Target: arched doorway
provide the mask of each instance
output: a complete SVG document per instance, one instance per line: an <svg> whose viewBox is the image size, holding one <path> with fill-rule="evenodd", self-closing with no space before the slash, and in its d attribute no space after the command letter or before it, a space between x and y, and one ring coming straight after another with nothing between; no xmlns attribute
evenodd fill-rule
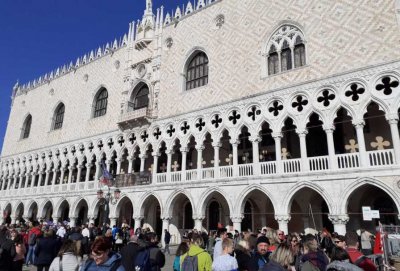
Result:
<svg viewBox="0 0 400 271"><path fill-rule="evenodd" d="M290 207L290 213L291 219L288 225L289 232L302 232L308 228L314 229L319 231L324 228L328 230L329 232L333 232L333 225L329 219L329 209L327 204L323 198L319 193L312 189L307 187L304 187L295 193L291 200L289 207Z"/></svg>
<svg viewBox="0 0 400 271"><path fill-rule="evenodd" d="M203 204L203 213L205 214L205 218L203 221L203 226L208 230L217 230L220 225L224 227L227 225L231 225L230 215L230 211L228 203L224 196L218 192L212 192L206 199Z"/></svg>
<svg viewBox="0 0 400 271"><path fill-rule="evenodd" d="M24 206L22 202L20 203L19 204L16 209L15 215L16 219L16 223L19 222L24 222L23 216L24 210Z"/></svg>
<svg viewBox="0 0 400 271"><path fill-rule="evenodd" d="M182 233L186 230L190 230L194 228L193 213L193 208L191 203L188 197L181 193L174 198L171 204L170 209L171 220L170 223L176 226L178 230Z"/></svg>
<svg viewBox="0 0 400 271"><path fill-rule="evenodd" d="M396 205L392 198L383 190L371 184L365 184L352 192L347 201L347 210L349 218L349 221L346 226L348 230L356 230L363 228L374 233L379 221L384 225L399 225L398 212ZM371 221L364 221L362 214L362 206L369 207L373 210L379 210L380 215L380 219L374 219Z"/></svg>
<svg viewBox="0 0 400 271"><path fill-rule="evenodd" d="M4 223L9 224L11 223L11 217L12 207L10 203L8 204L7 205L5 209L4 208L3 215Z"/></svg>
<svg viewBox="0 0 400 271"><path fill-rule="evenodd" d="M70 209L68 201L64 200L61 204L58 211L57 217L59 217L59 221L61 222L65 221L69 221L69 211Z"/></svg>
<svg viewBox="0 0 400 271"><path fill-rule="evenodd" d="M270 199L266 194L259 190L253 190L245 197L243 201L241 206L241 210L243 217L241 226L242 230L250 230L254 231L261 228L265 226L270 227L276 229L278 228L278 224L275 219L274 207Z"/></svg>
<svg viewBox="0 0 400 271"><path fill-rule="evenodd" d="M36 202L33 202L30 206L28 212L28 217L29 221L37 221L38 219L37 214L38 216L38 206Z"/></svg>
<svg viewBox="0 0 400 271"><path fill-rule="evenodd" d="M146 224L152 228L157 234L160 238L162 232L161 207L159 202L157 199L154 195L149 195L143 203L142 207L141 214L144 218L144 226L145 228Z"/></svg>
<svg viewBox="0 0 400 271"><path fill-rule="evenodd" d="M76 221L76 225L79 226L88 223L88 205L86 201L87 200L81 199L77 205L75 211Z"/></svg>
<svg viewBox="0 0 400 271"><path fill-rule="evenodd" d="M133 214L133 205L131 200L127 197L123 197L119 202L116 211L116 213L118 217L118 226L122 226L122 224L125 224L131 227L133 226L133 218L132 220Z"/></svg>
<svg viewBox="0 0 400 271"><path fill-rule="evenodd" d="M51 202L49 201L47 201L43 208L41 216L46 221L51 221L53 220L52 216L53 212L53 206Z"/></svg>

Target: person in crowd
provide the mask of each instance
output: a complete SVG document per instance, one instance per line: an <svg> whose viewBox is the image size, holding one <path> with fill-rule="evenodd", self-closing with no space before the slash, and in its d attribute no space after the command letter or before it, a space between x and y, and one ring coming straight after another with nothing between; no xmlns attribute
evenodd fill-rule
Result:
<svg viewBox="0 0 400 271"><path fill-rule="evenodd" d="M261 236L257 238L256 248L256 252L253 256L250 261L250 270L248 271L257 271L262 268L265 264L269 262L269 257L271 253L269 250L269 244L270 246L269 239L265 236Z"/></svg>
<svg viewBox="0 0 400 271"><path fill-rule="evenodd" d="M145 235L144 235L147 246L144 248L149 250L151 267L152 271L160 271L161 269L165 264L165 256L164 254L158 246L159 243L158 238L156 233L148 231Z"/></svg>
<svg viewBox="0 0 400 271"><path fill-rule="evenodd" d="M83 253L82 246L83 234L82 236L80 227L73 227L72 229L71 227L70 233L68 237L68 239L73 240L77 248L77 251L82 257Z"/></svg>
<svg viewBox="0 0 400 271"><path fill-rule="evenodd" d="M324 228L321 233L320 238L321 238L320 247L323 251L329 254L332 249L334 246L334 244L332 240L332 236L329 231L325 228Z"/></svg>
<svg viewBox="0 0 400 271"><path fill-rule="evenodd" d="M285 243L286 241L286 237L284 231L280 230L277 230L276 233L277 233L277 237L278 243Z"/></svg>
<svg viewBox="0 0 400 271"><path fill-rule="evenodd" d="M280 243L282 244L279 244L275 251L272 253L270 261L266 264L264 266L261 271L285 271L292 270L292 268L291 264L292 264L294 260L292 251L290 246L285 243Z"/></svg>
<svg viewBox="0 0 400 271"><path fill-rule="evenodd" d="M111 229L107 229L104 234L105 239L108 243L109 241L112 246L113 244L113 240L112 231Z"/></svg>
<svg viewBox="0 0 400 271"><path fill-rule="evenodd" d="M26 252L26 248L22 237L15 229L13 233L12 231L12 235L11 240L13 240L15 247L16 254L13 260L12 269L10 270L17 271L22 271L22 269L24 262Z"/></svg>
<svg viewBox="0 0 400 271"><path fill-rule="evenodd" d="M186 241L182 242L181 243L178 247L176 253L176 255L174 259L173 266L173 270L176 271L180 271L180 260L181 256L188 252L189 250L189 246Z"/></svg>
<svg viewBox="0 0 400 271"><path fill-rule="evenodd" d="M197 233L192 232L188 234L189 241L190 243L189 247L189 251L181 256L180 258L181 264L181 268L180 270L184 271L187 264L192 264L192 261L195 256L197 259L198 266L198 270L205 271L211 271L212 269L212 260L210 255L203 248L202 250L203 240L201 236Z"/></svg>
<svg viewBox="0 0 400 271"><path fill-rule="evenodd" d="M240 240L236 245L234 252L236 258L238 263L238 270L241 271L250 270L250 266L251 256L249 244L247 240Z"/></svg>
<svg viewBox="0 0 400 271"><path fill-rule="evenodd" d="M58 229L56 233L57 237L63 239L65 238L66 234L66 230L63 224L61 224L61 225Z"/></svg>
<svg viewBox="0 0 400 271"><path fill-rule="evenodd" d="M353 263L359 267L366 271L376 271L377 269L374 263L368 258L363 255L358 249L359 244L358 240L358 236L356 232L352 231L348 231L345 236L347 247L347 253L349 254L350 260Z"/></svg>
<svg viewBox="0 0 400 271"><path fill-rule="evenodd" d="M91 247L91 259L85 262L81 267L80 271L110 271L116 269L116 271L125 271L125 269L121 263L121 255L117 253L112 252L111 247L112 249L112 243L104 237L97 237L94 241Z"/></svg>
<svg viewBox="0 0 400 271"><path fill-rule="evenodd" d="M218 257L222 255L222 242L226 237L227 239L227 229L225 228L219 228L217 231L217 236L214 248L213 255L213 260L215 261Z"/></svg>
<svg viewBox="0 0 400 271"><path fill-rule="evenodd" d="M8 232L8 230L6 226L0 226L0 246L2 250L2 251L0 259L0 271L8 271L12 270L13 260L15 258L16 254L16 248L13 241L7 238Z"/></svg>
<svg viewBox="0 0 400 271"><path fill-rule="evenodd" d="M296 270L299 270L300 268L301 251L300 248L299 237L296 235L298 234L290 233L289 233L287 237L287 244L289 247L292 253L293 257L293 262L290 264L295 267Z"/></svg>
<svg viewBox="0 0 400 271"><path fill-rule="evenodd" d="M83 225L82 228L82 233L81 231L82 236L81 245L81 249L82 255L88 254L89 253L90 241L90 231L87 225Z"/></svg>
<svg viewBox="0 0 400 271"><path fill-rule="evenodd" d="M44 231L43 236L43 237L38 239L37 242L34 252L35 256L35 261L34 263L37 267L37 271L41 271L43 270L48 271L50 266L52 262L56 256L59 246L57 239L54 238L54 233L52 229L51 229Z"/></svg>
<svg viewBox="0 0 400 271"><path fill-rule="evenodd" d="M372 253L372 248L371 239L373 236L371 233L364 229L361 229L361 252L365 255L371 255Z"/></svg>
<svg viewBox="0 0 400 271"><path fill-rule="evenodd" d="M222 242L222 255L221 255L216 259L214 261L212 265L212 270L215 271L237 271L238 269L238 264L236 259L230 255L233 251L233 240L229 238L225 238Z"/></svg>
<svg viewBox="0 0 400 271"><path fill-rule="evenodd" d="M119 252L120 252L120 251L124 245L124 243L122 235L118 232L117 232L115 237L114 246L114 251Z"/></svg>
<svg viewBox="0 0 400 271"><path fill-rule="evenodd" d="M170 251L169 246L171 238L171 235L167 229L165 229L164 232L164 242L165 244L164 251L165 255L167 252L169 256L170 255Z"/></svg>
<svg viewBox="0 0 400 271"><path fill-rule="evenodd" d="M57 256L52 262L49 268L49 271L73 271L78 270L81 263L82 259L78 253L76 245L73 240L67 239L65 240L64 240L62 245L59 251Z"/></svg>
<svg viewBox="0 0 400 271"><path fill-rule="evenodd" d="M276 230L275 230L271 228L267 228L266 235L264 235L268 238L269 242L269 248L268 248L270 252L273 252L276 248L279 243L278 240L278 236Z"/></svg>
<svg viewBox="0 0 400 271"><path fill-rule="evenodd" d="M333 242L336 247L339 247L343 249L346 249L346 245L345 236L341 235L335 235L333 238Z"/></svg>
<svg viewBox="0 0 400 271"><path fill-rule="evenodd" d="M333 271L337 270L342 271L362 271L362 269L351 263L350 264L350 259L348 254L344 248L336 246L332 250L330 256L331 262L327 267L327 271Z"/></svg>
<svg viewBox="0 0 400 271"><path fill-rule="evenodd" d="M257 248L257 235L253 233L250 233L248 236L248 238L244 240L248 240L249 246L250 251L253 256L256 252Z"/></svg>
<svg viewBox="0 0 400 271"><path fill-rule="evenodd" d="M302 263L301 264L301 271L325 271L327 266L329 262L328 258L324 252L318 248L318 245L317 240L315 236L311 234L307 234L304 238L303 242L304 250L304 254L301 259Z"/></svg>
<svg viewBox="0 0 400 271"><path fill-rule="evenodd" d="M130 238L130 240L127 244L127 245L122 248L120 254L121 252L122 260L122 264L124 267L126 271L135 271L134 269L134 265L138 250L140 249L138 242L138 236L133 234Z"/></svg>
<svg viewBox="0 0 400 271"><path fill-rule="evenodd" d="M29 264L34 264L35 260L35 256L34 252L36 244L37 239L41 237L42 233L40 229L39 228L39 223L36 221L34 221L30 223L31 228L28 233L28 252L27 254L25 263L29 266Z"/></svg>
<svg viewBox="0 0 400 271"><path fill-rule="evenodd" d="M213 255L214 248L216 235L216 232L212 230L210 230L209 235L207 246L207 250L210 255Z"/></svg>

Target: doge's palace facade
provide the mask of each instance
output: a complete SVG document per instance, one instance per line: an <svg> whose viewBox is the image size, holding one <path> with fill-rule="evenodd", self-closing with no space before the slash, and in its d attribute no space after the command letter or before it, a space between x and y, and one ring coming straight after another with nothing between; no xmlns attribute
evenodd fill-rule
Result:
<svg viewBox="0 0 400 271"><path fill-rule="evenodd" d="M29 83L13 87L12 107L1 158L0 177L0 208L3 212L3 222L41 219L57 221L69 220L72 226L88 222L101 223L104 213L97 195L102 160L114 176L121 195L110 211L111 224L127 223L135 227L146 225L161 233L163 228L169 228L176 243L180 240L179 232L185 229L216 229L218 222L236 229L257 229L266 225L286 231L301 231L306 228L326 228L342 233L349 229L374 228L377 221L362 221L361 206L369 206L380 211L380 222L387 224L398 224L400 203L400 141L399 137L400 87L400 0L334 1L293 0L282 3L276 1L230 0L200 0L178 8L171 14L153 6L151 0L147 0L142 21L130 24L125 36L96 50Z"/></svg>

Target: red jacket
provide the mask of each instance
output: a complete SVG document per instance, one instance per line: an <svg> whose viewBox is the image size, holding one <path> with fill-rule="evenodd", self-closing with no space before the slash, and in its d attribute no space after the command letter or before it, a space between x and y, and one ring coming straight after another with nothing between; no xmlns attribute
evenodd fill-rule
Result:
<svg viewBox="0 0 400 271"><path fill-rule="evenodd" d="M31 237L32 233L36 234L36 238L39 238L42 234L41 230L39 228L35 227L34 227L29 231L28 236L28 240L30 240L30 235Z"/></svg>
<svg viewBox="0 0 400 271"><path fill-rule="evenodd" d="M363 259L359 264L358 262L357 266L366 271L377 271L377 268L373 262L368 258L364 256L361 252L356 249L352 248L347 248L347 251L350 257L351 262L354 264L355 264L357 260L361 257L363 257Z"/></svg>

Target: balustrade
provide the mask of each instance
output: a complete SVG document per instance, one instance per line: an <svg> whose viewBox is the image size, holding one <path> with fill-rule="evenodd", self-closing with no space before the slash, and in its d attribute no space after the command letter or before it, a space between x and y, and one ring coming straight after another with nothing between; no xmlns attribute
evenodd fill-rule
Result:
<svg viewBox="0 0 400 271"><path fill-rule="evenodd" d="M287 160L282 160L284 173L296 173L301 171L301 159L291 159Z"/></svg>
<svg viewBox="0 0 400 271"><path fill-rule="evenodd" d="M276 164L278 164L274 161L271 161L267 162L262 162L260 163L261 169L261 175L267 175L276 174Z"/></svg>
<svg viewBox="0 0 400 271"><path fill-rule="evenodd" d="M239 176L243 177L247 176L251 176L255 174L254 173L253 164L240 164L242 165L238 165L239 171Z"/></svg>
<svg viewBox="0 0 400 271"><path fill-rule="evenodd" d="M309 167L310 171L322 171L327 170L330 168L329 165L329 156L320 156L318 157L312 157L308 158L309 163Z"/></svg>
<svg viewBox="0 0 400 271"><path fill-rule="evenodd" d="M369 166L386 166L393 165L395 160L394 151L393 149L389 149L387 150L370 151L366 153L368 153Z"/></svg>

